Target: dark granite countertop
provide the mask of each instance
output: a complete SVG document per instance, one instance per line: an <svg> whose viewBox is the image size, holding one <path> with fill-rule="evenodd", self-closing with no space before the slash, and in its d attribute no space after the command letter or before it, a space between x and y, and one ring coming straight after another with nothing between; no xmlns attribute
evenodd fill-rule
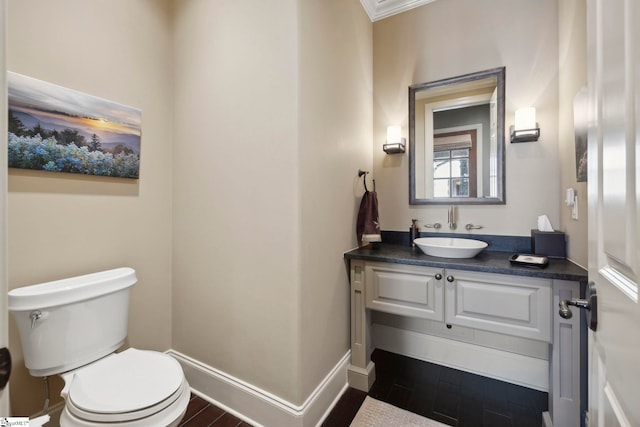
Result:
<svg viewBox="0 0 640 427"><path fill-rule="evenodd" d="M565 259L549 259L549 265L545 268L531 268L511 265L509 258L514 254L510 252L502 252L485 250L473 258L467 259L439 258L424 254L419 248L385 243L372 244L346 252L343 256L349 260L353 259L392 263L466 270L552 279L586 282L588 275L585 269Z"/></svg>

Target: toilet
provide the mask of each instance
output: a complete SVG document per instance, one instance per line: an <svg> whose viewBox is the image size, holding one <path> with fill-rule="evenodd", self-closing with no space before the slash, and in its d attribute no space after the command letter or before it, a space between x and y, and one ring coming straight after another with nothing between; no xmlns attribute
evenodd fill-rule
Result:
<svg viewBox="0 0 640 427"><path fill-rule="evenodd" d="M71 426L102 427L113 424L122 427L157 426L177 426L183 418L190 399L190 389L180 365L175 359L165 353L131 348L115 353L123 345L127 334L130 289L137 281L135 270L125 267L11 290L8 295L9 308L16 320L22 344L25 364L31 375L38 377L60 375L66 384L60 394L66 402L59 421L62 427Z"/></svg>

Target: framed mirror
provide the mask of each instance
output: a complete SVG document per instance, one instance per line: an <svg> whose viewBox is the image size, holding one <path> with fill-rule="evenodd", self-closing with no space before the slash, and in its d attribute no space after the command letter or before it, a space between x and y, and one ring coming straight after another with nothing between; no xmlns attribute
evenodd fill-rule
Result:
<svg viewBox="0 0 640 427"><path fill-rule="evenodd" d="M504 131L505 93L505 67L409 86L409 192L411 205L430 204L505 204L505 135Z"/></svg>

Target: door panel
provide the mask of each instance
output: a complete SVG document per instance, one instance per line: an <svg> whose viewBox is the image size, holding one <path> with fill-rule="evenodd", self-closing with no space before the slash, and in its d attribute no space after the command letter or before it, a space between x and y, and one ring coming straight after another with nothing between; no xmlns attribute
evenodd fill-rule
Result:
<svg viewBox="0 0 640 427"><path fill-rule="evenodd" d="M639 46L640 34L637 23L640 18L638 0L588 0L588 77L589 99L589 279L597 285L599 311L597 332L589 332L589 417L591 426L640 426L640 395L637 384L640 379L640 334L636 331L640 321L640 306L638 302L638 284L640 276L640 241L638 216L640 212L640 184L637 168L640 164L639 142L640 78Z"/></svg>
<svg viewBox="0 0 640 427"><path fill-rule="evenodd" d="M637 220L635 213L636 209L635 184L636 180L635 167L635 97L632 78L633 57L627 51L633 43L631 31L633 27L625 21L626 15L625 10L631 6L629 0L607 1L607 6L602 8L602 36L603 40L602 65L601 116L600 125L602 132L602 139L607 142L602 145L602 217L603 239L600 249L604 256L599 267L612 283L637 302L638 284L638 273L637 252L635 248Z"/></svg>

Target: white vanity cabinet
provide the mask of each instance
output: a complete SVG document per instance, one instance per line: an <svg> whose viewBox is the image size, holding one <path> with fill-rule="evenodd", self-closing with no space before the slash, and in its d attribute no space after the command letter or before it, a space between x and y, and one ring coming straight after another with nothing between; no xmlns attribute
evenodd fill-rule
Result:
<svg viewBox="0 0 640 427"><path fill-rule="evenodd" d="M552 280L519 276L397 264L368 262L363 265L364 273L364 301L367 309L444 322L448 325L462 326L542 341L551 342L551 324Z"/></svg>
<svg viewBox="0 0 640 427"><path fill-rule="evenodd" d="M412 357L452 367L549 392L549 412L542 416L547 426L580 426L580 362L580 316L565 320L559 316L557 308L560 299L580 298L580 282L544 277L530 277L523 275L500 274L445 267L350 259L351 301L351 363L348 369L348 381L350 386L367 392L375 380L375 368L370 356L376 346L374 338L385 342L378 347ZM426 322L452 334L450 339L444 334L434 336L414 330L375 325L371 321L372 311L388 313L416 322ZM540 350L537 356L503 349L489 348L462 335L454 335L455 331L466 331L467 335L486 335L529 344Z"/></svg>

